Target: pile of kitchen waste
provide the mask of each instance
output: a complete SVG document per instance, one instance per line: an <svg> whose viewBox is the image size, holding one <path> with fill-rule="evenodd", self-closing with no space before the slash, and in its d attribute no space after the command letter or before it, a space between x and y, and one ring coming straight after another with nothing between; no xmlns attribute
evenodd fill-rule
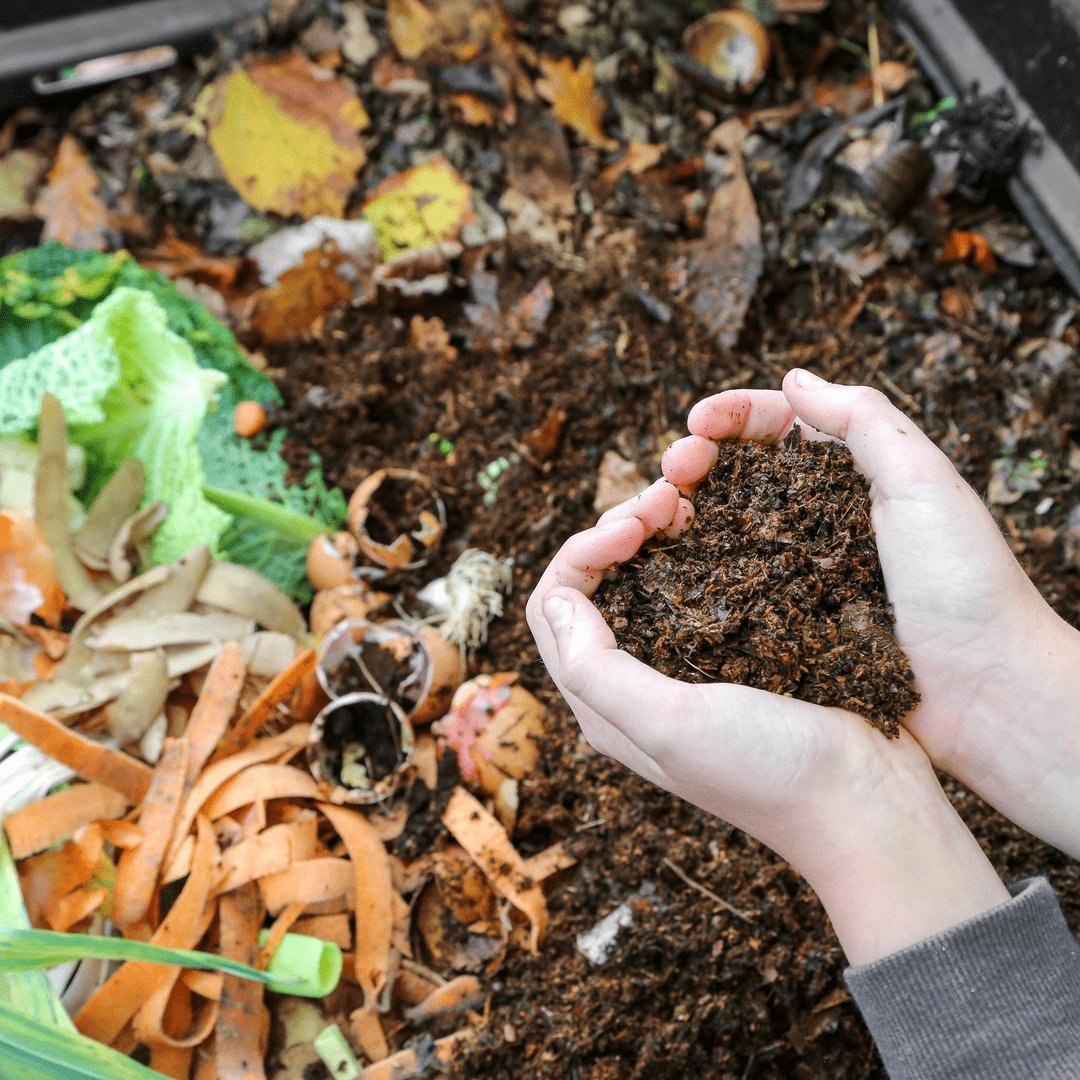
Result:
<svg viewBox="0 0 1080 1080"><path fill-rule="evenodd" d="M206 544L138 573L168 512L160 502L143 503L146 475L137 458L126 459L72 528L71 463L79 465L59 398L46 392L39 402L35 447L25 446L34 514L0 510L0 803L4 807L0 876L17 868L19 888L4 896L9 951L42 947L30 927L71 936L76 962L50 970L53 989L81 1037L143 1061L159 1076L298 1076L320 1061L332 1073L376 1080L452 1059L486 1017L487 976L501 965L509 947L538 952L548 921L542 882L575 862L558 842L526 859L513 846L519 782L538 762L544 710L511 672L466 677L470 652L483 643L509 587L510 564L472 548L411 599L416 615L402 609L394 574L423 567L446 530L443 501L424 476L403 469L375 472L352 493L343 530L310 544L305 564L316 591L309 622L285 593L256 570L214 557ZM103 938L201 953L152 963L135 954L99 955ZM289 962L316 987L302 996L281 973ZM127 1076L131 1060L116 1056L110 1075ZM33 1047L15 1041L12 1050L42 1064Z"/></svg>
<svg viewBox="0 0 1080 1080"><path fill-rule="evenodd" d="M663 539L648 544L599 589L595 599L622 648L667 675L687 681L739 683L825 705L842 707L865 717L889 737L897 736L900 720L919 703L910 664L893 636L894 620L883 582L870 515L870 495L845 446L826 441L801 441L798 426L779 448L735 442L721 443L718 461L693 495L696 513L690 526L677 540Z"/></svg>

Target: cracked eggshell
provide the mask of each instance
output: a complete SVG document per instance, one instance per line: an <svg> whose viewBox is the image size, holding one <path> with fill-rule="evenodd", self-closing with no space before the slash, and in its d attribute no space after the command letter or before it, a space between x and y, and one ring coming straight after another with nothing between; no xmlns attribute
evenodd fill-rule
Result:
<svg viewBox="0 0 1080 1080"><path fill-rule="evenodd" d="M359 551L359 545L352 533L341 531L332 536L324 535L316 538L310 546L306 558L306 570L309 581L317 591L336 588L350 583L353 579L354 564Z"/></svg>
<svg viewBox="0 0 1080 1080"><path fill-rule="evenodd" d="M414 740L412 729L406 716L396 703L380 695L368 693L352 693L331 701L318 715L312 725L306 749L307 762L312 775L323 790L328 801L336 805L370 805L385 800L402 784L412 769Z"/></svg>
<svg viewBox="0 0 1080 1080"><path fill-rule="evenodd" d="M364 581L352 580L348 583L317 591L313 599L309 619L310 630L320 641L338 624L349 619L365 619L391 599L390 594L373 591Z"/></svg>
<svg viewBox="0 0 1080 1080"><path fill-rule="evenodd" d="M413 569L425 565L431 551L441 540L446 528L445 507L432 482L422 474L409 469L389 468L372 473L357 487L349 501L347 512L348 527L358 542L360 550L371 562L388 569ZM370 534L371 525L380 515L379 491L388 480L416 492L424 504L416 513L415 520L404 527L404 531L387 541L377 540ZM400 522L393 527L402 527Z"/></svg>
<svg viewBox="0 0 1080 1080"><path fill-rule="evenodd" d="M398 620L375 623L362 618L350 618L338 623L322 639L318 652L316 675L327 694L333 697L341 696L342 689L334 673L351 656L362 655L367 646L400 649L404 677L399 686L416 687L415 697L411 694L404 700L396 693L397 687L382 687L406 713L411 724L428 723L444 714L449 707L455 690L459 687L466 674L464 659L459 649L430 627L416 628Z"/></svg>
<svg viewBox="0 0 1080 1080"><path fill-rule="evenodd" d="M438 722L436 733L456 752L462 778L493 798L507 779L520 780L535 768L540 758L539 740L543 733L546 716L542 705L532 694L516 683L517 674L500 673L493 675L481 675L461 685L454 695L449 713Z"/></svg>

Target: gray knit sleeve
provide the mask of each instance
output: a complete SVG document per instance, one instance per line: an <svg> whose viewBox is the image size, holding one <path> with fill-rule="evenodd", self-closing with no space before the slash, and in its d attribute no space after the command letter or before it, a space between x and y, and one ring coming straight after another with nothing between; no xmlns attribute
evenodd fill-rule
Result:
<svg viewBox="0 0 1080 1080"><path fill-rule="evenodd" d="M1069 930L1049 883L1041 877L1010 886L1014 898L971 920L871 964L850 968L845 973L846 982L875 1040L891 1080L997 1080L1080 1080L1080 946Z"/></svg>

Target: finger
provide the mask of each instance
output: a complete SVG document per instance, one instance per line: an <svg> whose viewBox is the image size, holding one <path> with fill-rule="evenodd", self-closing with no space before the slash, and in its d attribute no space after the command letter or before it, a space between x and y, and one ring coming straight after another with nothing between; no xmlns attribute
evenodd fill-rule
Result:
<svg viewBox="0 0 1080 1080"><path fill-rule="evenodd" d="M679 492L665 479L659 479L644 491L605 512L598 520L597 525L606 525L611 522L633 517L638 519L645 527L648 536L670 527L678 508Z"/></svg>
<svg viewBox="0 0 1080 1080"><path fill-rule="evenodd" d="M797 413L781 390L747 390L741 389L725 391L702 400L691 409L686 426L692 434L716 441L728 439L774 444L782 440L790 430Z"/></svg>
<svg viewBox="0 0 1080 1080"><path fill-rule="evenodd" d="M950 461L913 422L896 409L884 394L870 387L832 384L803 369L793 369L784 378L783 393L792 408L818 430L844 442L851 451L857 467L881 494L887 495L890 483L940 481L956 474Z"/></svg>
<svg viewBox="0 0 1080 1080"><path fill-rule="evenodd" d="M681 498L674 518L670 526L662 532L664 536L672 539L676 538L684 532L693 521L696 511L692 503L687 498Z"/></svg>
<svg viewBox="0 0 1080 1080"><path fill-rule="evenodd" d="M561 669L561 662L554 636L542 605L531 600L529 622L540 653L550 676L571 709L590 745L601 754L614 758L656 784L667 787L666 778L657 764L632 743L628 737L574 694L566 686ZM559 588L554 594L556 601L566 599L567 595L574 596L584 605L591 607L582 596Z"/></svg>
<svg viewBox="0 0 1080 1080"><path fill-rule="evenodd" d="M543 604L543 615L551 633L556 653L560 683L570 695L622 733L635 749L663 769L663 759L698 697L696 689L660 674L618 648L613 634L595 607L580 596L564 590L548 594Z"/></svg>
<svg viewBox="0 0 1080 1080"><path fill-rule="evenodd" d="M716 442L698 435L690 435L671 444L664 453L661 465L665 479L685 494L692 492L694 486L704 478L717 462L719 450Z"/></svg>

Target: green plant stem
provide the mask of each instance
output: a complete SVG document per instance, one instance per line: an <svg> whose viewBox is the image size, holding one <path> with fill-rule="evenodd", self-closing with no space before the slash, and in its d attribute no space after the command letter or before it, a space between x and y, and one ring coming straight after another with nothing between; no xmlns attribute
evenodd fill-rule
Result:
<svg viewBox="0 0 1080 1080"><path fill-rule="evenodd" d="M251 518L295 540L309 543L329 532L328 527L323 523L273 502L244 493L234 492L207 485L203 489L204 497L220 509L234 516Z"/></svg>

